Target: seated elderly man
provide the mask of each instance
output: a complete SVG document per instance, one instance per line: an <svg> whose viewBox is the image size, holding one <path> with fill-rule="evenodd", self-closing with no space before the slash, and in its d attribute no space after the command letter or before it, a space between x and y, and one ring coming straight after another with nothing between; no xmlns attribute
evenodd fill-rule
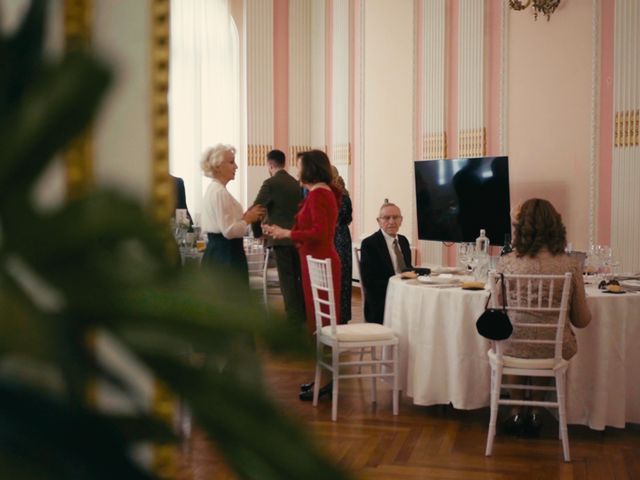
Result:
<svg viewBox="0 0 640 480"><path fill-rule="evenodd" d="M388 282L390 277L403 271L412 269L411 262L411 252L407 238L397 233L402 223L402 216L399 207L392 203L384 203L380 209L377 221L381 229L363 240L361 244L361 280L365 297L365 322L382 324L384 319L385 300Z"/></svg>

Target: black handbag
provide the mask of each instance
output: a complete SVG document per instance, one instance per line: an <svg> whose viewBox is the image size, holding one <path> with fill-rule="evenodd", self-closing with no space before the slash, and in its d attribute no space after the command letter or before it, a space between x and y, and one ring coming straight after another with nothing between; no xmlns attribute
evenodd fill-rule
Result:
<svg viewBox="0 0 640 480"><path fill-rule="evenodd" d="M504 340L510 337L513 331L513 327L508 316L506 309L506 298L504 278L503 274L500 274L500 279L502 290L502 308L487 308L489 303L490 297L488 298L485 306L485 310L476 321L476 328L479 334L484 337L491 340Z"/></svg>

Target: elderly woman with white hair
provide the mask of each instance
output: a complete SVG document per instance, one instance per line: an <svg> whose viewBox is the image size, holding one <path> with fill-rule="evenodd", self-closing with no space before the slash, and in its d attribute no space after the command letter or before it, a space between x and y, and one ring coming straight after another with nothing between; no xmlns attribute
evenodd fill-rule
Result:
<svg viewBox="0 0 640 480"><path fill-rule="evenodd" d="M232 267L240 274L242 279L248 282L248 268L243 246L243 237L249 226L254 222L261 220L265 213L265 208L257 204L244 212L242 206L229 192L226 188L227 183L235 178L235 174L238 167L235 161L236 149L230 145L218 144L205 151L201 163L201 167L205 176L213 178L204 196L203 209L201 220L203 232L207 233L208 241L203 260L203 264L218 267Z"/></svg>

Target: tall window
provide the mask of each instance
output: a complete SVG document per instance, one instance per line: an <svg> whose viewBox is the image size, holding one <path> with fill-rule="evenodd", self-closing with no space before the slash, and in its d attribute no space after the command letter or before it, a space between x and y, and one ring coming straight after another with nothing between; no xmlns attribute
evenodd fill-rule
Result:
<svg viewBox="0 0 640 480"><path fill-rule="evenodd" d="M240 57L238 32L229 10L228 0L171 0L171 45L169 99L170 129L170 167L171 173L184 179L188 206L192 215L198 215L202 210L203 193L210 180L202 175L200 162L204 149L217 143L233 144L240 152L241 129L240 104ZM243 170L239 169L235 180L226 186L236 198L240 198Z"/></svg>

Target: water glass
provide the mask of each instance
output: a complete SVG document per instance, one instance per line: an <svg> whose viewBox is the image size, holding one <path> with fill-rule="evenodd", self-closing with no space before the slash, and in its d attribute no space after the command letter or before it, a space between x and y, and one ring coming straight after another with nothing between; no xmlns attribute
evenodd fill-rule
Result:
<svg viewBox="0 0 640 480"><path fill-rule="evenodd" d="M472 243L463 243L457 243L457 256L460 263L465 266L467 270L471 270L471 266L475 252L475 245Z"/></svg>
<svg viewBox="0 0 640 480"><path fill-rule="evenodd" d="M191 249L195 248L195 246L196 236L194 232L187 232L185 235L185 244L187 248Z"/></svg>
<svg viewBox="0 0 640 480"><path fill-rule="evenodd" d="M591 245L585 261L584 268L585 273L592 275L598 273L601 267L601 261L599 251L600 253L599 245Z"/></svg>

